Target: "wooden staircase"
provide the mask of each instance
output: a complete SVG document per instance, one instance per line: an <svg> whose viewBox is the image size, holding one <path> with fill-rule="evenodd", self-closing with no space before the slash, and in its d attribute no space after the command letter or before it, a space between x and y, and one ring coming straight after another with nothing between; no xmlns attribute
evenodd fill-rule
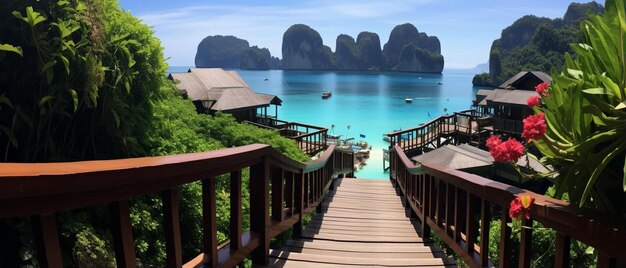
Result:
<svg viewBox="0 0 626 268"><path fill-rule="evenodd" d="M330 192L322 204L322 213L315 215L299 237L295 237L288 241L282 249L270 251L270 262L267 267L430 267L454 266L454 263L443 258L441 250L434 246L428 241L423 241L417 232L416 223L408 218L401 201L389 180L361 180L346 178L337 180L337 190Z"/></svg>

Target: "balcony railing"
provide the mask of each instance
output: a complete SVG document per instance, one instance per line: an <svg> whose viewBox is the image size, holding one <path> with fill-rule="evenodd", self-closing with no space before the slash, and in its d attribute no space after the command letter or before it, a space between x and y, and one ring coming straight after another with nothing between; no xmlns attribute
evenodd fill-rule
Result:
<svg viewBox="0 0 626 268"><path fill-rule="evenodd" d="M275 118L257 117L255 122L246 122L263 128L273 129L277 130L281 136L290 138L296 141L304 152L310 155L314 155L325 150L327 147L327 135L328 129L321 127L305 124L280 120Z"/></svg>
<svg viewBox="0 0 626 268"><path fill-rule="evenodd" d="M167 267L198 267L205 264L214 267L232 267L250 255L254 263L267 264L270 239L293 227L295 234L301 233L303 218L314 210L319 209L326 192L332 186L336 174L352 174L354 165L354 158L351 152L337 150L331 145L319 159L303 164L287 158L269 146L256 144L247 146L200 153L159 157L83 162L27 164L0 164L0 219L32 217L37 258L41 267L63 267L57 223L55 213L62 211L99 205L108 204L111 215L110 229L113 236L115 254L118 267L136 267L136 262L129 209L131 197L160 192L163 203L163 222ZM182 260L178 186L200 180L202 184L203 247L202 254L191 260ZM230 241L218 245L217 236L216 201L216 177L223 174L230 174ZM246 232L242 229L242 189L242 174L244 168L250 168L250 230Z"/></svg>

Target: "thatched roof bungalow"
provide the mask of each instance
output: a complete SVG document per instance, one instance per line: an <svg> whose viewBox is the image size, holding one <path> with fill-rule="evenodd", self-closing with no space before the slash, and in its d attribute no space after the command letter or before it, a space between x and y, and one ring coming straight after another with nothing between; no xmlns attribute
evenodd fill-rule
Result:
<svg viewBox="0 0 626 268"><path fill-rule="evenodd" d="M501 132L513 134L521 134L522 130L522 120L529 115L532 114L532 110L527 106L527 101L529 97L538 95L535 90L535 86L543 82L551 83L551 77L543 72L533 71L523 71L506 81L497 88L492 90L479 90L476 96L474 103L480 110L493 115L493 130L497 132Z"/></svg>
<svg viewBox="0 0 626 268"><path fill-rule="evenodd" d="M196 106L198 112L205 113L213 113L220 111L231 113L238 121L249 120L253 120L257 115L257 109L262 108L267 117L267 108L271 105L279 106L283 103L277 96L257 93L253 91L245 81L234 71L228 71L218 68L194 68L185 73L173 73L169 74L168 78L178 82L177 87L181 94L192 100Z"/></svg>

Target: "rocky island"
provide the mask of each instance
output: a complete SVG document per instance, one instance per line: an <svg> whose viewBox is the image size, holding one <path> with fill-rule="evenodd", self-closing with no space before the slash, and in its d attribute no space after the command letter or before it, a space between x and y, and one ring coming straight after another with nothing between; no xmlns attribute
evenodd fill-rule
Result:
<svg viewBox="0 0 626 268"><path fill-rule="evenodd" d="M272 56L267 48L250 47L248 41L231 36L209 36L200 43L196 57L196 67L212 67L254 69L318 70L349 70L360 71L369 70L378 71L383 70L407 72L420 72L441 73L444 66L444 58L441 54L441 46L438 38L419 31L414 25L407 23L395 27L391 33L388 41L381 50L381 42L378 34L370 32L361 32L356 39L346 34L339 35L336 40L335 52L325 45L319 33L307 25L297 24L290 26L283 35L282 46L282 60Z"/></svg>

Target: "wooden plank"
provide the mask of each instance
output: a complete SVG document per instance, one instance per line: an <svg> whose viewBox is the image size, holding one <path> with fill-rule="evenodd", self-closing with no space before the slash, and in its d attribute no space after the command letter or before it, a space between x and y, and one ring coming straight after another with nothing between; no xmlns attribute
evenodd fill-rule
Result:
<svg viewBox="0 0 626 268"><path fill-rule="evenodd" d="M280 251L272 250L269 254L273 257L294 260L328 263L333 264L367 265L394 266L405 266L412 265L410 266L429 265L445 265L441 259L430 258L420 259L395 259L365 258L356 258L349 256L332 256L309 254Z"/></svg>
<svg viewBox="0 0 626 268"><path fill-rule="evenodd" d="M413 237L400 237L378 236L366 236L360 235L338 234L318 234L304 230L301 237L306 238L310 238L330 240L343 241L366 242L411 242L413 243L422 242L422 240L419 236Z"/></svg>
<svg viewBox="0 0 626 268"><path fill-rule="evenodd" d="M409 253L432 252L432 248L421 243L378 243L356 242L340 242L324 240L308 240L292 239L286 242L286 246L294 248L304 248L321 249L343 251L366 252L404 252Z"/></svg>
<svg viewBox="0 0 626 268"><path fill-rule="evenodd" d="M401 259L416 259L417 262L419 259L434 258L433 253L428 249L430 248L425 248L426 250L422 252L348 252L341 250L320 249L308 248L304 248L286 247L284 248L290 252L298 253L311 254L325 256L340 256L338 257L349 255L350 257L361 258L375 258L382 259L386 258Z"/></svg>
<svg viewBox="0 0 626 268"><path fill-rule="evenodd" d="M307 228L304 231L317 234L327 234L331 235L333 234L344 235L367 236L379 236L392 238L397 237L419 237L415 232L411 233L402 233L396 232L391 229L386 230L382 229L373 230L375 229L367 230L336 230L324 228L323 229Z"/></svg>
<svg viewBox="0 0 626 268"><path fill-rule="evenodd" d="M562 268L569 267L570 253L570 237L565 236L559 233L557 233L556 242L555 259L555 263L554 267L557 268Z"/></svg>

